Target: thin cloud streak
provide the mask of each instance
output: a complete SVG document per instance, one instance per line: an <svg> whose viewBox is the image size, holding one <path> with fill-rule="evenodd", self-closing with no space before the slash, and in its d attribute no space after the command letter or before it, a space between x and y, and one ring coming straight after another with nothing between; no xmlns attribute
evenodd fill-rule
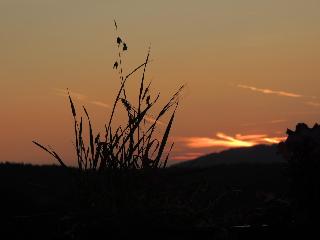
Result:
<svg viewBox="0 0 320 240"><path fill-rule="evenodd" d="M78 100L84 101L88 103L94 104L94 105L110 109L111 107L110 105L101 101L94 100L90 100L88 96L84 95L84 94L71 91L69 91L70 94L72 98L74 98ZM59 96L68 97L68 91L64 89L56 88L54 88L55 94Z"/></svg>
<svg viewBox="0 0 320 240"><path fill-rule="evenodd" d="M287 138L285 137L273 137L271 138L267 137L263 139L266 143L275 144L279 143L280 142L285 140Z"/></svg>
<svg viewBox="0 0 320 240"><path fill-rule="evenodd" d="M106 108L111 109L111 106L103 102L99 101L90 101L90 103L95 105L98 106Z"/></svg>
<svg viewBox="0 0 320 240"><path fill-rule="evenodd" d="M191 157L193 156L181 155L180 156L176 156L171 158L172 160L177 161L183 161L192 160L197 158L201 156Z"/></svg>
<svg viewBox="0 0 320 240"><path fill-rule="evenodd" d="M236 134L235 138L241 140L245 140L243 141L250 140L259 139L267 137L267 136L268 135L264 134L248 135Z"/></svg>
<svg viewBox="0 0 320 240"><path fill-rule="evenodd" d="M320 114L319 111L301 111L297 112L284 112L284 114L292 116L299 115L297 116L302 115L318 115Z"/></svg>
<svg viewBox="0 0 320 240"><path fill-rule="evenodd" d="M78 100L84 100L88 98L86 95L79 93L71 91L69 91L72 96L73 97L77 99ZM64 89L55 88L52 90L54 90L56 95L61 96L68 97L68 91Z"/></svg>
<svg viewBox="0 0 320 240"><path fill-rule="evenodd" d="M70 95L74 98L78 100L81 100L103 108L111 109L111 106L108 104L104 102L95 100L90 100L89 97L83 94L71 91L69 91ZM55 88L54 89L56 95L61 96L68 97L68 91L63 89ZM150 115L147 115L143 118L148 122L153 123L157 120L155 118ZM164 123L158 119L157 124L162 125L164 125Z"/></svg>
<svg viewBox="0 0 320 240"><path fill-rule="evenodd" d="M306 97L300 94L293 93L284 91L280 91L268 89L257 88L257 87L245 85L239 84L238 83L237 87L245 89L249 89L249 90L266 94L271 94L286 97L299 98Z"/></svg>
<svg viewBox="0 0 320 240"><path fill-rule="evenodd" d="M320 102L306 102L304 103L310 106L316 107L320 107Z"/></svg>
<svg viewBox="0 0 320 240"><path fill-rule="evenodd" d="M283 91L279 91L268 89L257 88L257 87L239 84L235 86L243 89L248 89L252 91L259 92L265 94L270 94L284 97L299 98L309 99L316 100L320 98L316 96L307 96L300 94L289 92ZM301 103L303 103L309 106L316 107L320 107L320 102L310 101L305 101ZM279 122L274 122L277 123Z"/></svg>
<svg viewBox="0 0 320 240"><path fill-rule="evenodd" d="M279 119L277 120L273 120L269 123L272 124L274 124L286 122L288 121L283 119Z"/></svg>
<svg viewBox="0 0 320 240"><path fill-rule="evenodd" d="M286 122L289 120L281 119L275 119L277 120L273 120L265 122L258 122L246 123L240 125L242 126L255 126L260 125L273 124L277 124Z"/></svg>
<svg viewBox="0 0 320 240"><path fill-rule="evenodd" d="M156 119L150 115L146 115L144 118L145 120L151 123L155 123ZM165 125L164 124L162 121L158 120L157 119L157 124L161 125Z"/></svg>
<svg viewBox="0 0 320 240"><path fill-rule="evenodd" d="M197 158L203 155L203 153L197 152L189 152L191 153L186 153L182 155L175 156L170 159L178 161L191 160Z"/></svg>

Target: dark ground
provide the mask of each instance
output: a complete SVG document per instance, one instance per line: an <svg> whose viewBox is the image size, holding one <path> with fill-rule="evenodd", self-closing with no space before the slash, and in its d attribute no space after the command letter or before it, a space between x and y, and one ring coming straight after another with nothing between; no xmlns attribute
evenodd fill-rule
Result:
<svg viewBox="0 0 320 240"><path fill-rule="evenodd" d="M75 170L68 170L55 166L39 166L8 164L0 164L0 198L1 224L2 232L9 235L8 239L13 239L18 237L27 239L84 239L102 236L107 239L112 236L119 237L130 237L136 234L140 237L161 238L170 236L175 238L196 237L200 239L262 239L279 238L286 239L299 236L305 237L305 228L297 227L292 218L292 208L288 192L289 184L286 174L286 164L280 164L254 165L250 164L242 165L217 166L204 169L167 169L152 173L130 172L124 173L80 174Z"/></svg>

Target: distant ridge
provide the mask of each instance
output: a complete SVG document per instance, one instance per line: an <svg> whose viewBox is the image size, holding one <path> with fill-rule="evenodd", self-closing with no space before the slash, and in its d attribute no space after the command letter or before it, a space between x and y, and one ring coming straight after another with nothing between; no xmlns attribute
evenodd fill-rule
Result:
<svg viewBox="0 0 320 240"><path fill-rule="evenodd" d="M225 150L217 153L213 153L208 155L202 156L193 160L191 160L172 165L172 167L195 168L204 168L219 165L244 164L263 164L280 163L284 163L285 161L281 156L277 154L277 145L276 144L272 145L258 145L251 147L244 147Z"/></svg>

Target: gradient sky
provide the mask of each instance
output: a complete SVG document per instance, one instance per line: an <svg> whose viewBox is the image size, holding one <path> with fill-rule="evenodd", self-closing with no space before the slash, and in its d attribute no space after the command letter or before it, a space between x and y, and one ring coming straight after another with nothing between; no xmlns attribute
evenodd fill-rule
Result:
<svg viewBox="0 0 320 240"><path fill-rule="evenodd" d="M316 123L320 118L320 0L240 0L159 1L67 0L0 0L0 99L1 109L0 132L0 161L27 162L40 164L55 162L30 142L35 139L44 144L51 144L69 163L74 162L72 120L67 99L63 91L70 88L78 105L85 104L92 116L97 130L101 129L110 112L108 107L113 100L119 84L116 73L111 69L116 56L115 34L113 20L117 19L121 35L128 44L129 50L125 58L126 70L131 69L143 62L150 43L153 61L147 73L147 79L153 81L153 93L161 91L161 104L182 84L187 84L171 135L176 143L172 161L183 160L230 147L276 142L285 136L286 128L293 128L297 122ZM133 92L136 88L134 78L129 87Z"/></svg>

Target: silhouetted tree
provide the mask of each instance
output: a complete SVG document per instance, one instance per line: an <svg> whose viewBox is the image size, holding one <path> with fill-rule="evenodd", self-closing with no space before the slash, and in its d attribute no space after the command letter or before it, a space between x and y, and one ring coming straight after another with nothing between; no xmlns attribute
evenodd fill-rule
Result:
<svg viewBox="0 0 320 240"><path fill-rule="evenodd" d="M286 141L280 143L278 147L280 152L288 162L289 166L288 169L291 182L291 191L294 201L293 201L298 219L297 220L311 223L315 223L320 212L320 127L317 123L310 129L305 123L298 123L294 132L288 128L287 133L288 136Z"/></svg>

